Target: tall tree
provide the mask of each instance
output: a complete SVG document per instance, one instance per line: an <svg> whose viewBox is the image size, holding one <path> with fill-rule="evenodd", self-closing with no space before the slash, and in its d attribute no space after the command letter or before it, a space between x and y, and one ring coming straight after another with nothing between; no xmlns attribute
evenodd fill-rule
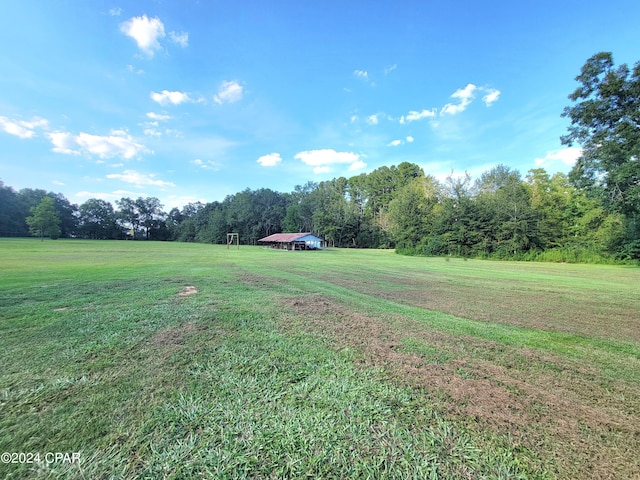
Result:
<svg viewBox="0 0 640 480"><path fill-rule="evenodd" d="M39 236L42 240L44 236L48 236L53 239L60 237L60 219L57 211L55 207L55 199L46 195L37 206L31 208L31 215L25 219L32 235Z"/></svg>
<svg viewBox="0 0 640 480"><path fill-rule="evenodd" d="M150 238L150 233L152 229L159 230L163 225L166 230L166 225L163 224L166 214L162 211L163 206L158 198L154 197L146 197L148 198L139 197L134 203L134 207L138 214L139 223L145 228L145 236L148 241Z"/></svg>
<svg viewBox="0 0 640 480"><path fill-rule="evenodd" d="M588 59L576 79L581 84L568 98L575 103L565 108L562 115L570 119L569 133L561 138L562 143L570 146L576 143L582 146L583 152L571 173L571 177L579 186L596 189L600 186L607 195L606 200L615 209L623 213L634 216L640 213L640 62L636 63L632 71L625 63L615 68L611 52L600 52Z"/></svg>
<svg viewBox="0 0 640 480"><path fill-rule="evenodd" d="M140 225L140 219L138 210L137 210L135 201L128 197L124 197L119 200L116 200L116 204L118 205L119 209L116 215L118 223L129 232L134 239L135 235Z"/></svg>

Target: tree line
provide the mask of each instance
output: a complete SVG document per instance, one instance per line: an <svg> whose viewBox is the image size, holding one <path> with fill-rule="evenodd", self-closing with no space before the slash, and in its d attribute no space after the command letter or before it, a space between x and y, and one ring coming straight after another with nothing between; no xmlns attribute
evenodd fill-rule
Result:
<svg viewBox="0 0 640 480"><path fill-rule="evenodd" d="M625 64L615 67L611 53L603 52L588 59L576 80L581 84L568 98L575 103L564 110L563 115L571 120L567 135L560 139L564 145L580 144L584 152L568 175L558 173L551 175L540 167L525 174L500 164L473 180L469 175L451 176L441 182L412 163L381 167L369 173L296 186L293 192L280 193L267 188L245 190L213 203L192 203L166 212L156 197L116 200L116 207L104 200L93 198L79 206L72 204L61 194L31 189L16 191L0 182L0 236L40 235L100 239L137 239L224 243L229 232L238 233L242 244L256 244L260 238L279 232L314 232L334 247L395 248L399 253L509 259L522 259L578 262L640 260L640 62L631 70Z"/></svg>
<svg viewBox="0 0 640 480"><path fill-rule="evenodd" d="M541 168L530 170L523 178L519 172L504 165L499 165L487 171L474 181L469 175L451 176L441 183L415 164L404 162L396 166L377 168L372 173L297 186L291 193L280 193L267 188L241 191L220 201L190 204L166 212L156 197L116 200L116 208L108 201L92 198L80 205L71 204L62 194L30 189L15 190L0 183L0 236L40 235L94 239L145 239L225 244L228 232L238 232L241 243L255 245L260 238L279 232L313 232L326 239L330 246L365 248L395 248L399 253L509 259L535 259L565 261L610 261L616 259L640 259L639 223L623 212L608 208L605 198L573 185L569 176L559 173L551 175ZM51 232L33 228L34 218L48 204L56 225Z"/></svg>

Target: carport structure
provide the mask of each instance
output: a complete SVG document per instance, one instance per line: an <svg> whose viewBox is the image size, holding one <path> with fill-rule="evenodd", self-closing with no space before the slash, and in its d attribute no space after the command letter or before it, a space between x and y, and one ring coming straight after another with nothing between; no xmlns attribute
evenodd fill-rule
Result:
<svg viewBox="0 0 640 480"><path fill-rule="evenodd" d="M271 235L258 240L258 242L276 249L289 250L316 250L323 249L326 245L325 241L309 232L302 233L280 233Z"/></svg>

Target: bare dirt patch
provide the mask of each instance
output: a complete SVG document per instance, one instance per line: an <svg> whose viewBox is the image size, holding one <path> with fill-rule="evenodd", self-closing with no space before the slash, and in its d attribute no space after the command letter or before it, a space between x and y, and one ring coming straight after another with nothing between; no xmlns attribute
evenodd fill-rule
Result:
<svg viewBox="0 0 640 480"><path fill-rule="evenodd" d="M421 389L450 415L463 419L472 428L489 429L510 437L514 443L554 461L547 468L558 469L561 477L586 478L629 478L630 472L640 475L640 463L633 450L640 449L640 424L637 401L629 403L629 395L639 395L640 389L623 382L602 382L596 371L585 365L529 349L514 348L472 337L456 338L430 330L427 325L398 315L384 318L354 311L324 296L312 294L286 300L283 305L296 313L296 321L286 328L305 329L329 338L337 349L352 347L364 353L361 362L366 366L382 367L400 383Z"/></svg>
<svg viewBox="0 0 640 480"><path fill-rule="evenodd" d="M198 292L197 288L194 286L185 286L178 294L178 296L187 296L195 294L199 293Z"/></svg>

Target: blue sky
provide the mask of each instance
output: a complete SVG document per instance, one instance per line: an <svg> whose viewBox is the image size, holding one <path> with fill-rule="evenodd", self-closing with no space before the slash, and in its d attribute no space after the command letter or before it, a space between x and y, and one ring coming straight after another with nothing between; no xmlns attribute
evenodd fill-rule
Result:
<svg viewBox="0 0 640 480"><path fill-rule="evenodd" d="M15 188L40 188L62 193L74 204L98 197L113 202L122 197L156 196L167 209L190 202L218 200L247 188L269 188L285 193L306 182L348 177L405 161L416 163L438 178L466 171L475 177L495 164L506 164L525 173L531 168L544 167L549 173L568 172L580 150L561 147L559 139L568 125L560 115L577 83L573 80L588 57L600 51L612 51L616 62L631 65L640 60L640 2L634 1L395 1L153 1L25 0L1 3L0 22L0 181Z"/></svg>

